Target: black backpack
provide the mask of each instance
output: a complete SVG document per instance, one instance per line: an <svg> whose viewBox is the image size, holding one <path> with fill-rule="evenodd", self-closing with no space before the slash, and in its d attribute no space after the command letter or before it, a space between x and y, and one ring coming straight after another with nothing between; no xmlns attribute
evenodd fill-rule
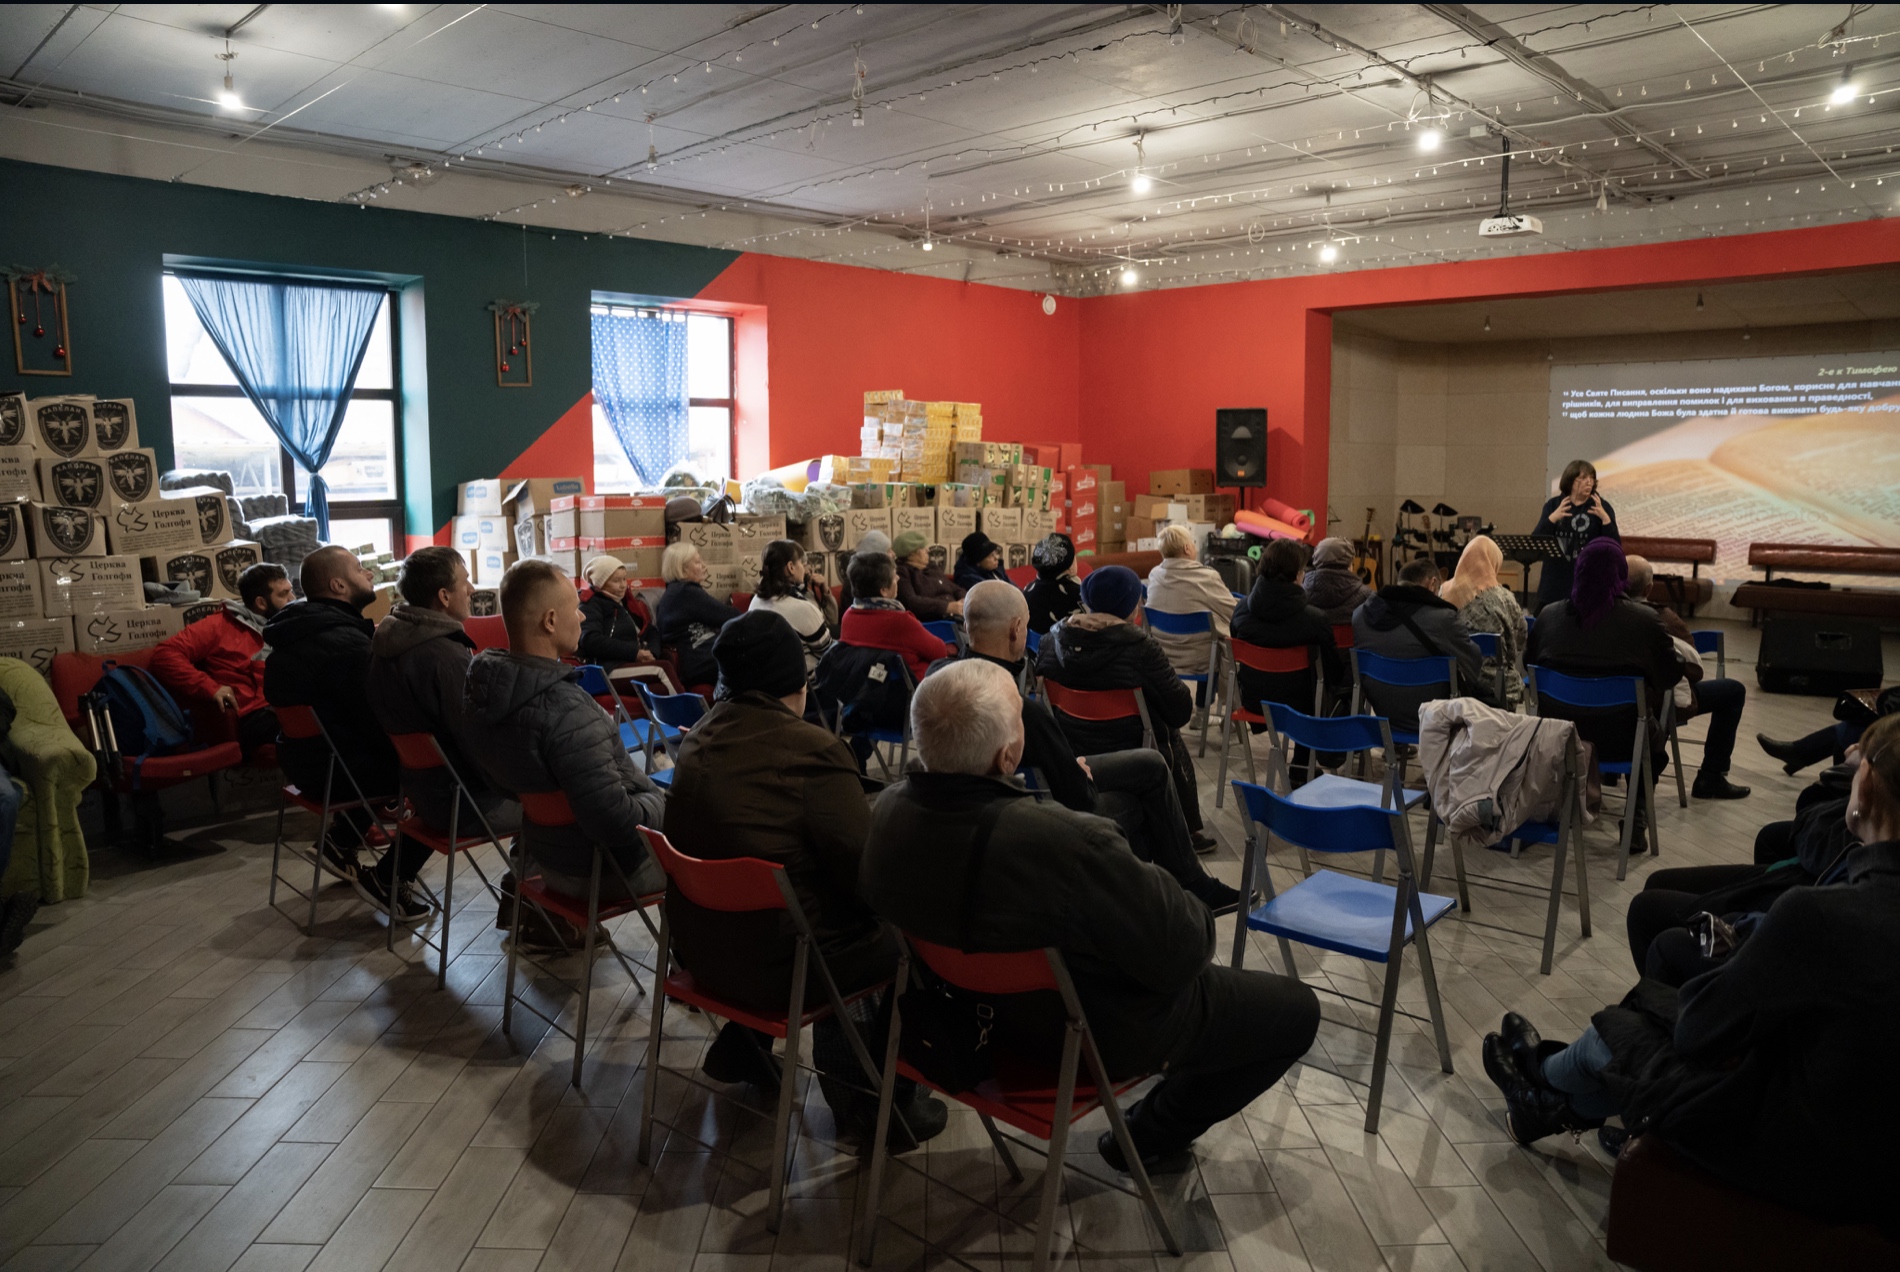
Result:
<svg viewBox="0 0 1900 1272"><path fill-rule="evenodd" d="M903 731L914 686L902 655L893 651L846 645L835 642L820 661L814 676L814 689L820 711L839 733L867 733L873 730Z"/></svg>

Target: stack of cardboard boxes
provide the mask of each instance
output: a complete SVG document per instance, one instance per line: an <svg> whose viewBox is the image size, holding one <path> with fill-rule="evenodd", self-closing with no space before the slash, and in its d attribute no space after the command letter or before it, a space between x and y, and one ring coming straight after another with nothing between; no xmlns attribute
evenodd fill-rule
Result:
<svg viewBox="0 0 1900 1272"><path fill-rule="evenodd" d="M951 447L955 442L981 440L982 421L980 404L941 401L923 402L906 400L902 390L875 390L865 392L859 456L847 459L847 477L851 480L938 483L952 479Z"/></svg>
<svg viewBox="0 0 1900 1272"><path fill-rule="evenodd" d="M726 602L737 592L749 594L757 589L765 547L774 540L789 537L787 519L781 515L740 515L733 523L687 522L680 527L680 540L694 545L709 568L705 586L717 600ZM663 586L656 577L651 583L636 582L636 587Z"/></svg>
<svg viewBox="0 0 1900 1272"><path fill-rule="evenodd" d="M34 399L0 394L0 656L21 658L46 672L58 652L108 653L149 647L237 596L238 576L261 558L257 544L236 541L222 490L186 489L160 493L154 453L139 447L135 404L130 400L72 396ZM186 608L145 604L145 581L183 582L200 593L204 601Z"/></svg>
<svg viewBox="0 0 1900 1272"><path fill-rule="evenodd" d="M1204 552L1207 537L1233 521L1236 505L1232 495L1214 493L1214 473L1206 468L1151 471L1149 494L1136 496L1126 518L1127 543L1132 551L1157 551L1159 530L1172 522L1186 525Z"/></svg>
<svg viewBox="0 0 1900 1272"><path fill-rule="evenodd" d="M570 478L484 479L460 484L457 494L457 514L450 527L450 545L462 554L477 592L477 613L491 606L503 572L518 559L531 557L551 560L575 576L578 533L571 502L585 496L586 484L579 476ZM568 515L558 526L567 530L564 547L555 547L556 506L562 504Z"/></svg>

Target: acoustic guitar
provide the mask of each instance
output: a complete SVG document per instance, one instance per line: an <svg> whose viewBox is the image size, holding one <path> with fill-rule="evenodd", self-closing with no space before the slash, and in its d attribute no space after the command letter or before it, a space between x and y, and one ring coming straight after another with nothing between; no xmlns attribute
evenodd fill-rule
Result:
<svg viewBox="0 0 1900 1272"><path fill-rule="evenodd" d="M1365 528L1361 538L1354 541L1355 554L1350 568L1365 584L1376 589L1383 586L1383 539L1372 530L1375 509L1368 506Z"/></svg>

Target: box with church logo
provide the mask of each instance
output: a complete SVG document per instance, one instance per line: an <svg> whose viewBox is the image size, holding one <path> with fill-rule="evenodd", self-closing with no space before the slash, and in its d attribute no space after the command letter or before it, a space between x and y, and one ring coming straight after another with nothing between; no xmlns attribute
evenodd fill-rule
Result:
<svg viewBox="0 0 1900 1272"><path fill-rule="evenodd" d="M190 501L198 518L199 546L210 547L231 542L235 536L227 499L222 491L211 487L191 487L165 492L164 498L181 502Z"/></svg>
<svg viewBox="0 0 1900 1272"><path fill-rule="evenodd" d="M91 404L94 446L99 454L107 455L140 449L135 403L132 399L96 399Z"/></svg>
<svg viewBox="0 0 1900 1272"><path fill-rule="evenodd" d="M23 392L0 393L0 447L32 446L31 436L27 425L28 415L28 402Z"/></svg>
<svg viewBox="0 0 1900 1272"><path fill-rule="evenodd" d="M74 642L77 652L103 655L152 647L182 630L183 620L181 610L171 606L141 607L81 614L73 616Z"/></svg>
<svg viewBox="0 0 1900 1272"><path fill-rule="evenodd" d="M137 608L144 604L141 558L122 555L109 556L58 558L39 561L40 581L44 611L47 617Z"/></svg>
<svg viewBox="0 0 1900 1272"><path fill-rule="evenodd" d="M117 503L107 506L106 518L110 548L115 553L139 556L149 556L191 550L201 546L198 513L192 501L156 498L145 501Z"/></svg>
<svg viewBox="0 0 1900 1272"><path fill-rule="evenodd" d="M44 610L40 586L40 569L38 563L30 560L0 561L0 622L44 617Z"/></svg>
<svg viewBox="0 0 1900 1272"><path fill-rule="evenodd" d="M98 455L94 434L91 399L76 397L54 397L29 400L27 404L28 439L42 458L63 459Z"/></svg>
<svg viewBox="0 0 1900 1272"><path fill-rule="evenodd" d="M28 663L44 676L50 676L50 668L55 655L74 650L72 618L63 617L42 617L11 621L0 621L0 657L16 659Z"/></svg>
<svg viewBox="0 0 1900 1272"><path fill-rule="evenodd" d="M68 458L48 458L43 455L37 460L38 497L49 503L103 510L109 504L123 502L136 502L158 497L158 474L154 452L148 449L130 449L107 455L91 455Z"/></svg>
<svg viewBox="0 0 1900 1272"><path fill-rule="evenodd" d="M144 576L151 581L168 583L183 582L206 598L238 599L238 579L244 570L263 559L258 544L241 541L232 541L219 545L142 557Z"/></svg>
<svg viewBox="0 0 1900 1272"><path fill-rule="evenodd" d="M27 524L28 505L19 503L0 503L0 562L26 559L31 556Z"/></svg>
<svg viewBox="0 0 1900 1272"><path fill-rule="evenodd" d="M103 556L107 553L108 536L103 516L89 509L39 503L15 505L24 510L33 556L40 558L86 556Z"/></svg>

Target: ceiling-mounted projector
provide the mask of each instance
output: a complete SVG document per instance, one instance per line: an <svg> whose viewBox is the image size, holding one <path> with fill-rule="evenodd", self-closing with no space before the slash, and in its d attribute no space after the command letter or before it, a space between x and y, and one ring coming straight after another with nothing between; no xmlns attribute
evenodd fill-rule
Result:
<svg viewBox="0 0 1900 1272"><path fill-rule="evenodd" d="M1479 237L1502 237L1531 234L1538 235L1543 231L1542 221L1534 216L1519 214L1509 214L1486 218L1479 223Z"/></svg>

